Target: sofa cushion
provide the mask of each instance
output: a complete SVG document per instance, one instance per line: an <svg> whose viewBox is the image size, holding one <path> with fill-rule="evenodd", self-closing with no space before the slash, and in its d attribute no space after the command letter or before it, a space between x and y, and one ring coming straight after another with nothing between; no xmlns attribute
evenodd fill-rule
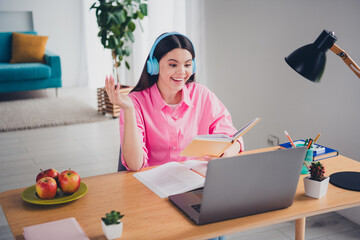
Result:
<svg viewBox="0 0 360 240"><path fill-rule="evenodd" d="M14 32L12 35L12 55L10 63L21 63L40 62L44 62L43 58L44 58L45 51L46 45L48 38L47 36L40 36L31 34L17 33Z"/></svg>
<svg viewBox="0 0 360 240"><path fill-rule="evenodd" d="M12 32L0 32L0 63L9 63L11 58L12 44ZM29 32L21 32L24 33L32 34L36 34L38 33L31 31L32 32L27 31Z"/></svg>
<svg viewBox="0 0 360 240"><path fill-rule="evenodd" d="M0 82L17 81L31 80L35 79L50 78L51 76L51 68L48 66L44 64L40 63L22 63L12 64L4 63L0 63Z"/></svg>

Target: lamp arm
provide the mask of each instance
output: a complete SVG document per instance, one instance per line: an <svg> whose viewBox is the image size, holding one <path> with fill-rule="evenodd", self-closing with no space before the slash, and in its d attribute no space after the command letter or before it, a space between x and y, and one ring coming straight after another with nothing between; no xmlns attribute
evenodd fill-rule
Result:
<svg viewBox="0 0 360 240"><path fill-rule="evenodd" d="M347 54L347 53L335 44L333 44L333 46L329 49L341 58L356 75L360 78L360 68Z"/></svg>

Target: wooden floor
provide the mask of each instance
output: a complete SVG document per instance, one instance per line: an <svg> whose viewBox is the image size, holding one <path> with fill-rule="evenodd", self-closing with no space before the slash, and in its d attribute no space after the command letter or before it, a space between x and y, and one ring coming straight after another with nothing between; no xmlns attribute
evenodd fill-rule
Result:
<svg viewBox="0 0 360 240"><path fill-rule="evenodd" d="M35 184L35 178L40 169L54 168L60 171L70 168L78 172L82 178L83 177L109 173L117 170L119 147L119 136L118 119L113 119L109 116L109 121L59 127L0 133L0 192L16 188L25 187ZM307 219L306 234L306 239L323 240L333 240L342 239L351 240L360 239L360 226L334 212L313 217ZM255 240L262 239L271 240L294 239L294 222L287 222L271 226L226 236L226 239L234 239ZM61 88L58 96L76 96L96 109L96 89L76 88ZM2 210L0 208L0 240L13 239ZM48 97L54 97L55 93L50 90L19 94L21 98ZM0 101L20 98L13 94L1 94Z"/></svg>

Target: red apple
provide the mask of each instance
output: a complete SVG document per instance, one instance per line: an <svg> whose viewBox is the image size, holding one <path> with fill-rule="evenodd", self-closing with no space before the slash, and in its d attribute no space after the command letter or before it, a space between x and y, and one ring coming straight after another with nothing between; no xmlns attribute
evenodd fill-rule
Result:
<svg viewBox="0 0 360 240"><path fill-rule="evenodd" d="M51 199L55 197L57 190L57 185L56 180L50 177L43 177L45 178L41 178L36 184L36 191L38 195L41 199Z"/></svg>
<svg viewBox="0 0 360 240"><path fill-rule="evenodd" d="M42 178L47 177L51 177L55 179L57 181L59 174L57 170L51 168L49 169L48 169L44 171L41 169L40 168L41 172L37 175L36 179L36 182Z"/></svg>
<svg viewBox="0 0 360 240"><path fill-rule="evenodd" d="M80 177L75 171L71 170L68 170L61 172L58 178L58 181L59 187L62 191L63 193L67 194L71 194L77 191L79 187L81 182L81 178Z"/></svg>

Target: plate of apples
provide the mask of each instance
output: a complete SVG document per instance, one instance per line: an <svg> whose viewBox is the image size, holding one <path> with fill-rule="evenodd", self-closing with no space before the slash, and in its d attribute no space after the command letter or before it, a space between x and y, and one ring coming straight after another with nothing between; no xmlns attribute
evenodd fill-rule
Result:
<svg viewBox="0 0 360 240"><path fill-rule="evenodd" d="M72 170L66 170L60 173L56 170L52 168L43 171L40 168L41 172L36 176L36 184L29 187L25 189L22 193L22 199L27 202L34 204L45 205L51 205L64 203L68 202L73 201L83 196L87 193L88 189L86 184L82 182L79 174Z"/></svg>

